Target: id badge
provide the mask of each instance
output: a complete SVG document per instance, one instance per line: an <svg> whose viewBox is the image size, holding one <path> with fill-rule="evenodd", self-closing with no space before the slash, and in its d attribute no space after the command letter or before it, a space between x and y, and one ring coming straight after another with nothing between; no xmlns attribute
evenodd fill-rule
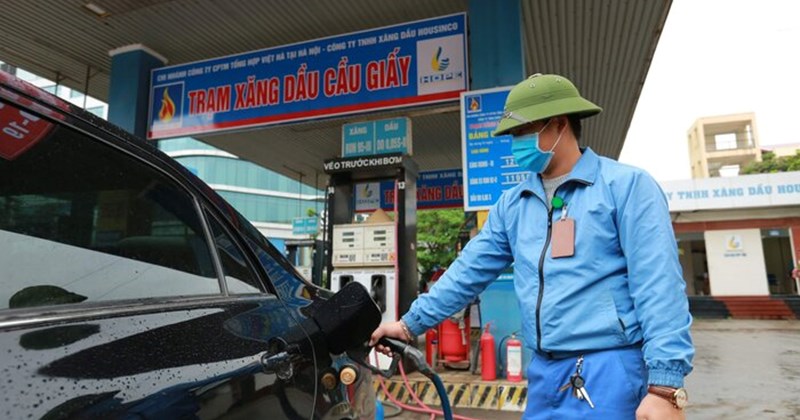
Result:
<svg viewBox="0 0 800 420"><path fill-rule="evenodd" d="M558 220L553 224L551 254L552 258L570 257L574 255L575 236L575 228L574 219L566 217Z"/></svg>

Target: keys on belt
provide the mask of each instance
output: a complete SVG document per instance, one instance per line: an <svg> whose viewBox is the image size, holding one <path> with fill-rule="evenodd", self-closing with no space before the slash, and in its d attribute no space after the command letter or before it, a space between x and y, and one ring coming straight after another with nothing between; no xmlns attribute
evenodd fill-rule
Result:
<svg viewBox="0 0 800 420"><path fill-rule="evenodd" d="M595 407L585 387L585 379L581 376L582 372L584 358L582 354L576 361L576 369L575 373L571 375L568 382L559 388L559 392L562 392L572 387L572 395L579 400L586 401L593 410Z"/></svg>

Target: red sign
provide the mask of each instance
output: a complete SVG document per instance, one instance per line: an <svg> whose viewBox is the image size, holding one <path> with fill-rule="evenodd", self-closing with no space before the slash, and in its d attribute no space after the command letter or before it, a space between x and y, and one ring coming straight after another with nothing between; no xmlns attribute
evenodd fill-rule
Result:
<svg viewBox="0 0 800 420"><path fill-rule="evenodd" d="M0 157L9 160L13 160L29 149L47 135L53 128L53 124L34 115L30 114L15 107L0 102Z"/></svg>

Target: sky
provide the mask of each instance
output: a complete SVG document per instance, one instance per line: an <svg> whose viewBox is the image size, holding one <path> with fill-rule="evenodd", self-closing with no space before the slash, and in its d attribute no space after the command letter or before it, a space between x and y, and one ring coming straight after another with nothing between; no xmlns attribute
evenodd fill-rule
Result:
<svg viewBox="0 0 800 420"><path fill-rule="evenodd" d="M645 169L660 181L691 179L688 151L687 132L697 118L711 116L755 112L757 132L761 146L800 143L800 0L674 0L671 7L624 144L619 160Z"/></svg>

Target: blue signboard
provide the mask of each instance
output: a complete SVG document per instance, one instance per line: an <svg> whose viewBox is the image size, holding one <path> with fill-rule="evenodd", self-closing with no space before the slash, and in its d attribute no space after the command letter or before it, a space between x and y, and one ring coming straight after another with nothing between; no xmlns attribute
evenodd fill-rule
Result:
<svg viewBox="0 0 800 420"><path fill-rule="evenodd" d="M511 147L511 137L507 135L495 137L491 135L503 114L504 103L512 87L503 87L462 93L461 98L463 180L464 190L464 205L465 211L487 210L498 200L502 192L526 180L530 172L519 168L513 158Z"/></svg>
<svg viewBox="0 0 800 420"><path fill-rule="evenodd" d="M148 138L155 139L205 133L321 118L378 110L457 100L459 93L467 88L466 15L462 13L261 50L185 64L154 69L151 78Z"/></svg>
<svg viewBox="0 0 800 420"><path fill-rule="evenodd" d="M299 217L293 219L292 224L292 230L293 234L300 235L310 234L312 235L318 233L318 217Z"/></svg>
<svg viewBox="0 0 800 420"><path fill-rule="evenodd" d="M421 172L418 176L417 183L417 208L422 210L426 209L449 208L459 208L463 206L462 170L457 169ZM355 198L355 207L358 212L372 211L378 208L388 211L394 210L395 200L394 181L384 181L382 182L366 183L356 185Z"/></svg>
<svg viewBox="0 0 800 420"><path fill-rule="evenodd" d="M383 120L344 124L342 130L342 157L351 157L398 153L411 155L411 122L409 118L394 118Z"/></svg>

